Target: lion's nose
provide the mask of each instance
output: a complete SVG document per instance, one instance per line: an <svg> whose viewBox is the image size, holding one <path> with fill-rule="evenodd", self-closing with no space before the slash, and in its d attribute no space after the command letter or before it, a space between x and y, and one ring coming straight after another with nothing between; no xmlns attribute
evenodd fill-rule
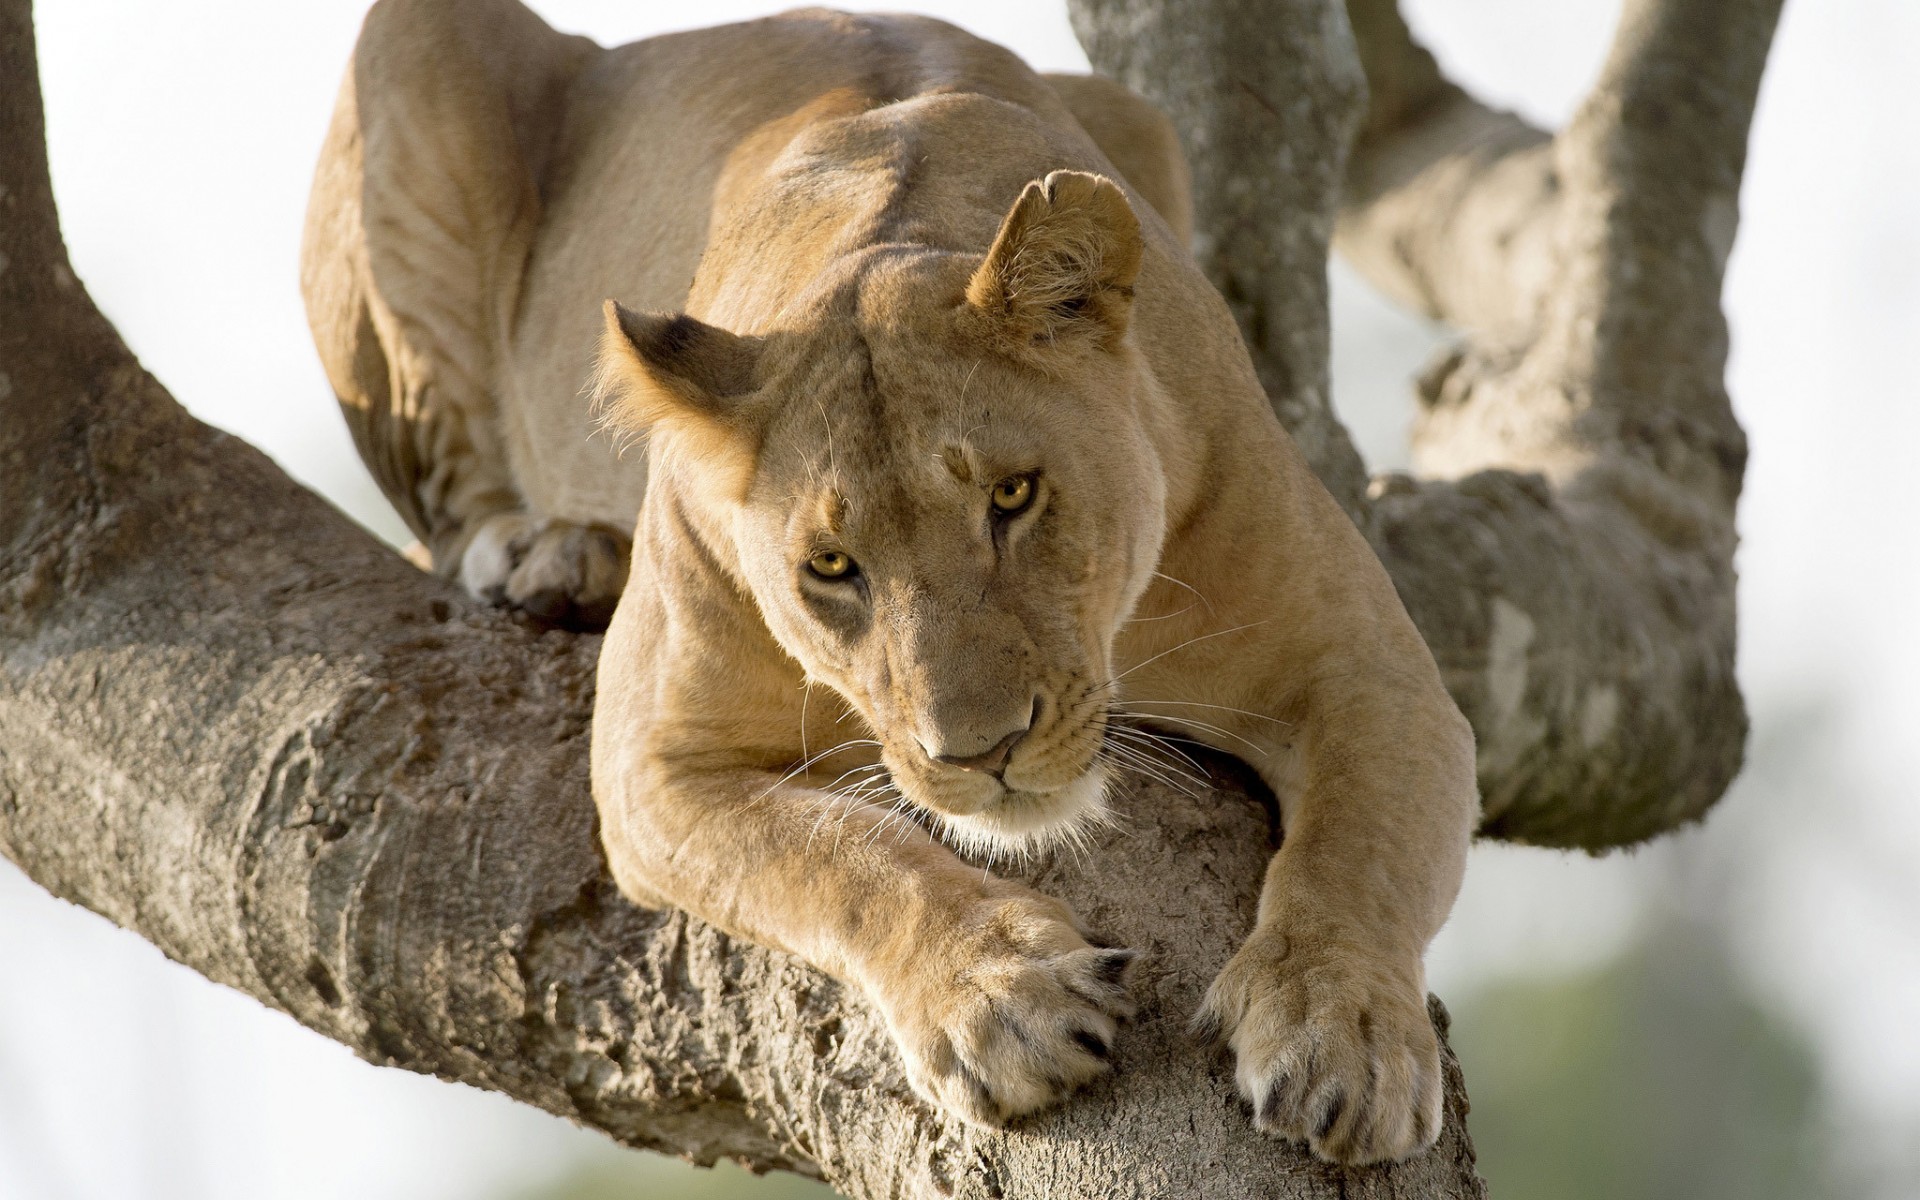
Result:
<svg viewBox="0 0 1920 1200"><path fill-rule="evenodd" d="M923 746L934 761L966 770L987 773L998 779L1002 777L1013 749L1027 734L1037 721L1040 710L1040 702L1036 697L1027 725L1009 733L984 752L970 755L935 753L932 747Z"/></svg>

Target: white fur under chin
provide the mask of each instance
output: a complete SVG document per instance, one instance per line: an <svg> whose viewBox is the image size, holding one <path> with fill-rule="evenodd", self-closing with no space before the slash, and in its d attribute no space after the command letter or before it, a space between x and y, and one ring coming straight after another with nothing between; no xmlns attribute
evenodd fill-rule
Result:
<svg viewBox="0 0 1920 1200"><path fill-rule="evenodd" d="M1090 831L1113 823L1106 799L1109 778L1104 766L1097 764L1084 775L1066 786L1050 793L1021 793L1005 796L983 810L963 816L939 814L936 823L944 840L965 856L988 859L1003 855L1025 858L1063 846L1076 850L1084 850Z"/></svg>

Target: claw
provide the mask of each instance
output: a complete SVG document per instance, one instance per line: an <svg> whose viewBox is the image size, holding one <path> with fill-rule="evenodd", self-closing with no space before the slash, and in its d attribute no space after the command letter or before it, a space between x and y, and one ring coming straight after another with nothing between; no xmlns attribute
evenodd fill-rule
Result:
<svg viewBox="0 0 1920 1200"><path fill-rule="evenodd" d="M909 1080L917 1092L950 1113L976 1124L998 1128L1028 1113L1056 1104L1109 1070L1118 1023L1133 1011L1125 977L1137 953L1123 948L1098 949L1085 945L1058 914L1059 905L1016 902L999 906L973 927L991 931L935 975L949 982L931 986L922 973L887 1016L907 1060ZM1021 936L1010 944L1003 931L1010 929Z"/></svg>
<svg viewBox="0 0 1920 1200"><path fill-rule="evenodd" d="M1095 970L1101 980L1117 990L1124 990L1129 969L1138 957L1138 951L1127 948L1107 950L1098 960Z"/></svg>
<svg viewBox="0 0 1920 1200"><path fill-rule="evenodd" d="M957 1073L967 1089L977 1117L984 1122L996 1125L1000 1123L1000 1109L985 1081L963 1062L956 1062Z"/></svg>
<svg viewBox="0 0 1920 1200"><path fill-rule="evenodd" d="M1335 1092L1316 1126L1315 1137L1324 1140L1338 1122L1346 1106L1346 1098L1343 1092Z"/></svg>
<svg viewBox="0 0 1920 1200"><path fill-rule="evenodd" d="M1273 1080L1255 1107L1255 1123L1263 1128L1273 1121L1272 1115L1281 1107L1283 1097L1290 1084L1290 1076L1283 1072Z"/></svg>
<svg viewBox="0 0 1920 1200"><path fill-rule="evenodd" d="M1072 1035L1072 1039L1094 1058L1104 1061L1110 1057L1111 1048L1107 1042L1097 1034L1087 1030L1075 1030Z"/></svg>
<svg viewBox="0 0 1920 1200"><path fill-rule="evenodd" d="M1191 1025L1195 1036L1216 1042L1226 1037L1236 1057L1236 1087L1252 1109L1255 1126L1271 1135L1306 1141L1323 1160L1355 1165L1404 1158L1432 1144L1437 1131L1438 1059L1430 1022L1406 976L1415 972L1366 971L1364 959L1350 953L1313 952L1310 961L1302 961L1304 939L1290 943L1291 961L1283 964L1267 944L1249 943L1223 971Z"/></svg>

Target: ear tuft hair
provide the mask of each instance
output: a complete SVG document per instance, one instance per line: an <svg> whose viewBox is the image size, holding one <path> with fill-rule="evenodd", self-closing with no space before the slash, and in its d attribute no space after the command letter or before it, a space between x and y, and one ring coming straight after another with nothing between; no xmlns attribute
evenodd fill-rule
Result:
<svg viewBox="0 0 1920 1200"><path fill-rule="evenodd" d="M1143 250L1139 222L1121 189L1103 176L1063 169L1027 185L1008 213L984 261L969 281L966 297L974 309L995 323L1006 338L1022 346L1088 336L1111 349L1124 336Z"/></svg>
<svg viewBox="0 0 1920 1200"><path fill-rule="evenodd" d="M689 424L716 427L739 425L744 417L739 399L756 390L760 339L738 336L684 314L636 313L609 299L604 304L605 325L592 392L609 425L638 432L664 424Z"/></svg>

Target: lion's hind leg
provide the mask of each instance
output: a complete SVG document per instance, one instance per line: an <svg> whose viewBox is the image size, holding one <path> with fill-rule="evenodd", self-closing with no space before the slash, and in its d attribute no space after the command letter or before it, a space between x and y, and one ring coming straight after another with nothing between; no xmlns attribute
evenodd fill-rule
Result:
<svg viewBox="0 0 1920 1200"><path fill-rule="evenodd" d="M559 35L513 0L382 0L368 15L324 145L309 205L301 282L317 347L363 460L422 545L409 556L490 601L515 605L546 621L588 627L604 626L627 574L627 532L530 513L516 481L502 412L501 359L529 248L541 217L540 177L563 113L566 84L598 48L585 39Z"/></svg>

